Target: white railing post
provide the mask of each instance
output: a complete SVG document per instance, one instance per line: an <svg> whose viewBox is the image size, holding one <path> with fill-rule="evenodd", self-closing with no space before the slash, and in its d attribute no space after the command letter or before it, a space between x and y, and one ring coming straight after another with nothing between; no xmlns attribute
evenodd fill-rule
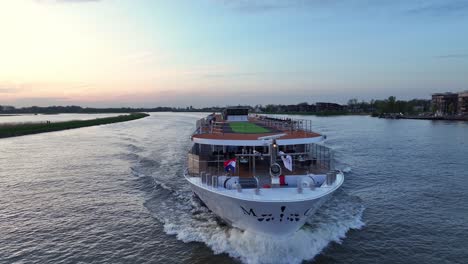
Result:
<svg viewBox="0 0 468 264"><path fill-rule="evenodd" d="M257 184L256 185L255 194L258 195L260 194L260 191L259 180L257 176L254 176L255 179Z"/></svg>
<svg viewBox="0 0 468 264"><path fill-rule="evenodd" d="M201 183L203 184L204 183L205 173L206 172L200 172Z"/></svg>
<svg viewBox="0 0 468 264"><path fill-rule="evenodd" d="M206 182L206 186L209 186L211 184L208 182L208 178L209 180L211 175L210 173L206 173L206 178L205 176Z"/></svg>
<svg viewBox="0 0 468 264"><path fill-rule="evenodd" d="M313 191L315 190L315 181L313 181L312 184L309 185L310 190Z"/></svg>
<svg viewBox="0 0 468 264"><path fill-rule="evenodd" d="M241 193L242 191L242 187L238 182L236 185L237 192Z"/></svg>
<svg viewBox="0 0 468 264"><path fill-rule="evenodd" d="M218 183L217 185L217 176L212 176L212 188L215 189L213 188L217 187ZM215 183L215 179L216 181L216 186Z"/></svg>
<svg viewBox="0 0 468 264"><path fill-rule="evenodd" d="M326 174L326 182L328 186L329 186L333 185L336 180L336 173L335 171L331 171Z"/></svg>
<svg viewBox="0 0 468 264"><path fill-rule="evenodd" d="M302 184L302 180L300 179L298 179L297 182L297 192L300 194L304 193L303 192Z"/></svg>

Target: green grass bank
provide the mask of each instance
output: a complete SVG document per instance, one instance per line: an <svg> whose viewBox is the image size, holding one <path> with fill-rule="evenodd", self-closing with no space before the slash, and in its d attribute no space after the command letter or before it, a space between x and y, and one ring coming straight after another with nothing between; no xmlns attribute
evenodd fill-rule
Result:
<svg viewBox="0 0 468 264"><path fill-rule="evenodd" d="M0 138L13 137L34 134L57 131L93 126L115 123L128 121L143 118L150 115L143 113L132 113L127 115L121 115L113 117L100 118L87 120L74 120L62 122L52 122L30 123L8 124L4 125L0 124Z"/></svg>

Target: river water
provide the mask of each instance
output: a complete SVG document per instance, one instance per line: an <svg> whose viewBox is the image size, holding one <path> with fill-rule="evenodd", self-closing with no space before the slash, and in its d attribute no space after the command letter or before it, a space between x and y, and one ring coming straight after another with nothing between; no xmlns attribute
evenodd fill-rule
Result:
<svg viewBox="0 0 468 264"><path fill-rule="evenodd" d="M305 117L312 119L315 130L328 136L327 144L335 149L339 167L346 172L344 186L309 220L307 225L291 237L283 240L275 240L240 231L224 225L194 198L183 178L183 166L195 121L204 115L196 113L154 113L148 118L121 123L12 138L0 139L0 263L267 263L468 263L468 123L418 120L389 120L360 116L328 117Z"/></svg>

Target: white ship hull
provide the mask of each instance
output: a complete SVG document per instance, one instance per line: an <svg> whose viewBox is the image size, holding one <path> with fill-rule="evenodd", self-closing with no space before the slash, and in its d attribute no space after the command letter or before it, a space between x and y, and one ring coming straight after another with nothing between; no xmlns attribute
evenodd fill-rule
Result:
<svg viewBox="0 0 468 264"><path fill-rule="evenodd" d="M188 179L194 192L206 205L210 210L229 224L234 227L252 232L260 233L272 236L283 236L291 234L295 232L303 226L308 218L316 212L317 210L342 183L344 179L343 175L339 174L336 181L332 186L318 188L315 190L304 189L302 193L297 194L297 188L290 188L262 189L259 195L255 194L255 190L251 189L245 189L239 194L236 190L222 191L198 183L196 179ZM271 200L270 197L274 197L276 193L279 197L283 196L286 198L279 200ZM292 192L293 194L284 193L284 191Z"/></svg>

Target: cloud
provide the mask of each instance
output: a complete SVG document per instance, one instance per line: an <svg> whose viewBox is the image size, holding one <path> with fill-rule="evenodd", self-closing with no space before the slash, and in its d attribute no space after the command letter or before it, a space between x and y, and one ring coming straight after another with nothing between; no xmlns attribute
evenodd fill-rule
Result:
<svg viewBox="0 0 468 264"><path fill-rule="evenodd" d="M8 100L7 102L16 106L16 107L31 106L41 106L62 105L68 105L78 103L78 102L73 101L71 98L67 97L25 97L23 98L16 98Z"/></svg>
<svg viewBox="0 0 468 264"><path fill-rule="evenodd" d="M256 76L263 75L266 73L258 72L234 72L232 73L217 73L203 74L202 77L207 78L230 78L243 77Z"/></svg>
<svg viewBox="0 0 468 264"><path fill-rule="evenodd" d="M17 93L19 90L15 88L4 88L0 87L0 94L6 94Z"/></svg>
<svg viewBox="0 0 468 264"><path fill-rule="evenodd" d="M61 3L81 3L96 2L103 1L101 0L34 0L38 3L43 4Z"/></svg>
<svg viewBox="0 0 468 264"><path fill-rule="evenodd" d="M291 0L287 1L279 0L218 0L218 2L221 2L225 5L237 11L246 12L253 12L251 13L259 12L263 12L275 10L280 9L295 8L306 7L312 8L323 7L331 6L335 4L344 1L342 0Z"/></svg>
<svg viewBox="0 0 468 264"><path fill-rule="evenodd" d="M418 7L413 7L407 10L407 13L412 14L437 15L437 16L446 15L458 15L462 14L467 13L468 9L468 1L464 0L445 0L441 1L428 1L424 4L417 6Z"/></svg>
<svg viewBox="0 0 468 264"><path fill-rule="evenodd" d="M19 93L23 90L21 86L21 85L16 84L8 82L2 82L4 83L0 83L0 94L14 94Z"/></svg>
<svg viewBox="0 0 468 264"><path fill-rule="evenodd" d="M287 1L281 0L213 0L219 3L221 3L230 8L237 11L249 13L254 13L265 12L284 9L293 9L309 11L315 11L321 9L326 9L335 13L345 10L346 11L357 12L373 10L374 11L379 10L383 12L398 14L423 15L440 15L438 16L449 15L464 14L468 13L468 1L464 0L431 0L419 1L397 0L381 0L377 1L361 0L291 0Z"/></svg>
<svg viewBox="0 0 468 264"><path fill-rule="evenodd" d="M448 54L435 56L435 58L440 59L463 59L468 58L468 53L456 53L452 54Z"/></svg>
<svg viewBox="0 0 468 264"><path fill-rule="evenodd" d="M310 72L304 71L286 71L284 72L221 72L217 73L203 74L202 77L207 78L228 78L249 77L264 76L269 75L275 76L282 75L295 75L306 74L310 74Z"/></svg>
<svg viewBox="0 0 468 264"><path fill-rule="evenodd" d="M84 2L96 2L101 0L57 0L57 2L71 3Z"/></svg>

